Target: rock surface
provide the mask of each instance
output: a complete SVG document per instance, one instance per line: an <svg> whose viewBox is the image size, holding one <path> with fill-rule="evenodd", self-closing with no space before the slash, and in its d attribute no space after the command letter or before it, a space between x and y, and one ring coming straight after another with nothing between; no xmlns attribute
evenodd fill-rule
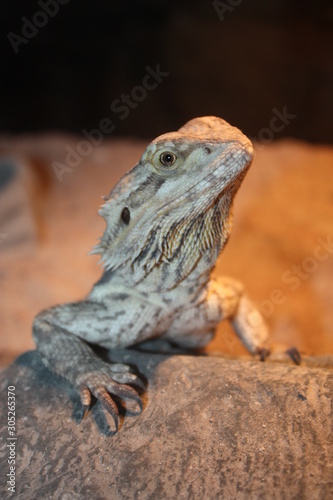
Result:
<svg viewBox="0 0 333 500"><path fill-rule="evenodd" d="M79 398L66 383L53 375L43 366L37 353L33 351L23 355L1 375L1 408L7 408L7 386L15 386L17 442L16 449L16 493L18 498L96 499L217 498L237 499L260 498L288 499L295 498L316 499L333 498L333 373L330 369L257 362L253 360L236 360L202 356L148 354L134 351L117 352L117 359L135 364L148 383L143 413L138 416L126 414L116 435L107 435L108 425L99 412L98 402L82 423L77 423L80 407ZM4 498L8 451L5 445L8 434L5 411L1 419L3 443L0 453L5 465L2 469L1 497ZM326 364L333 363L332 358L326 357Z"/></svg>

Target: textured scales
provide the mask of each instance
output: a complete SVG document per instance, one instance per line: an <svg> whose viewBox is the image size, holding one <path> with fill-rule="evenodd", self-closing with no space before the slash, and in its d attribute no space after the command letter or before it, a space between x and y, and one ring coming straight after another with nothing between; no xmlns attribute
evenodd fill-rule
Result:
<svg viewBox="0 0 333 500"><path fill-rule="evenodd" d="M251 163L253 154L252 144L246 136L223 120L215 117L201 117L190 121L177 131L161 135L149 144L137 165L124 176L109 194L99 212L106 222L105 232L93 252L101 254L105 270L103 276L95 285L85 301L61 305L42 312L35 319L33 330L35 341L45 363L50 369L68 379L80 393L85 415L93 394L113 417L117 429L118 409L111 396L131 401L141 410L141 403L137 392L143 390L142 382L126 365L106 363L97 356L85 341L111 349L127 347L152 338L163 337L182 347L200 348L210 341L217 325L223 319L230 319L236 333L251 353L266 353L262 346L267 337L267 330L262 317L244 293L242 285L231 278L214 279L211 274L217 259L229 237L232 223L232 205L234 197Z"/></svg>

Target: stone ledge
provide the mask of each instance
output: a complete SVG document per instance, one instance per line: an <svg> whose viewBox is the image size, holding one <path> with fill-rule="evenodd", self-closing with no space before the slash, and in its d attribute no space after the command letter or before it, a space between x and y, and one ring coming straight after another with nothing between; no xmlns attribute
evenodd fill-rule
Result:
<svg viewBox="0 0 333 500"><path fill-rule="evenodd" d="M23 355L1 375L2 409L7 407L7 385L16 386L17 465L16 492L24 498L92 498L96 499L151 498L312 498L328 498L333 495L333 441L332 424L333 372L327 369L300 367L278 364L191 356L147 354L134 351L123 351L117 354L119 359L136 365L149 382L144 402L144 411L140 416L126 415L117 435L106 437L107 425L99 416L97 403L82 424L77 423L80 406L78 397L68 385L44 368L37 352L31 351ZM6 416L3 414L1 436L7 436ZM0 454L7 460L8 448L3 447ZM1 491L6 490L6 484L1 484Z"/></svg>

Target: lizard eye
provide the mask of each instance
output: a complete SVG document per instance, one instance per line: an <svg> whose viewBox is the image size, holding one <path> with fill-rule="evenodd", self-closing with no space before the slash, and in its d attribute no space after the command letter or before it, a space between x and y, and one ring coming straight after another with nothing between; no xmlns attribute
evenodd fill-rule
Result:
<svg viewBox="0 0 333 500"><path fill-rule="evenodd" d="M176 155L170 152L165 152L160 155L160 162L165 166L172 166L175 162L177 158Z"/></svg>

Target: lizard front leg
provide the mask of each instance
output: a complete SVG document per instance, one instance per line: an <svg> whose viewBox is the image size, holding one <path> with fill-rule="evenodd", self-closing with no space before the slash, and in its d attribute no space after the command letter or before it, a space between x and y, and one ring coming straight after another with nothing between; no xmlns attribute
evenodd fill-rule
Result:
<svg viewBox="0 0 333 500"><path fill-rule="evenodd" d="M261 314L250 300L244 293L243 286L235 280L230 278L211 279L207 288L197 302L179 314L166 334L165 337L180 345L188 347L203 347L210 341L214 334L217 324L224 319L229 319L237 335L248 350L253 354L259 354L263 359L269 352L264 345L269 336L267 327Z"/></svg>
<svg viewBox="0 0 333 500"><path fill-rule="evenodd" d="M231 278L224 277L219 279L214 279L210 282L207 300L208 307L214 307L214 303L219 302L221 305L221 319L229 319L237 335L251 354L258 354L263 362L270 353L270 349L266 347L269 336L269 331L262 315L253 303L244 292L243 286L238 282ZM288 349L285 353L295 364L299 365L301 361L301 357L297 348L293 347Z"/></svg>
<svg viewBox="0 0 333 500"><path fill-rule="evenodd" d="M264 346L269 337L269 331L262 315L249 298L244 292L244 288L242 284L232 278L224 277L219 279L213 279L210 284L207 298L208 302L218 301L221 306L221 320L229 319L238 337L251 354L259 354L263 361L270 351Z"/></svg>
<svg viewBox="0 0 333 500"><path fill-rule="evenodd" d="M86 415L91 403L91 395L95 396L112 416L117 430L118 426L118 408L111 396L116 396L121 399L134 401L137 407L142 411L142 403L137 391L142 391L144 387L142 382L130 369L127 365L117 363L111 364L105 362L97 356L84 340L107 347L125 347L133 344L134 336L138 341L150 336L149 329L144 333L145 328L141 318L146 316L147 311L144 305L130 304L128 315L123 308L117 308L117 300L113 301L112 311L103 303L87 301L58 306L42 312L35 319L33 327L33 336L44 363L51 370L68 380L79 393L83 407L82 418ZM133 326L129 328L132 320Z"/></svg>
<svg viewBox="0 0 333 500"><path fill-rule="evenodd" d="M211 279L206 290L202 291L202 296L189 307L179 312L164 337L180 346L190 348L200 348L205 346L213 337L218 323L223 320L228 319L231 323L238 337L251 354L258 354L263 362L271 352L266 346L269 335L267 326L262 315L244 292L244 288L242 284L231 278L224 277L217 279ZM295 347L287 350L285 354L296 364L300 364L301 358L299 351Z"/></svg>

